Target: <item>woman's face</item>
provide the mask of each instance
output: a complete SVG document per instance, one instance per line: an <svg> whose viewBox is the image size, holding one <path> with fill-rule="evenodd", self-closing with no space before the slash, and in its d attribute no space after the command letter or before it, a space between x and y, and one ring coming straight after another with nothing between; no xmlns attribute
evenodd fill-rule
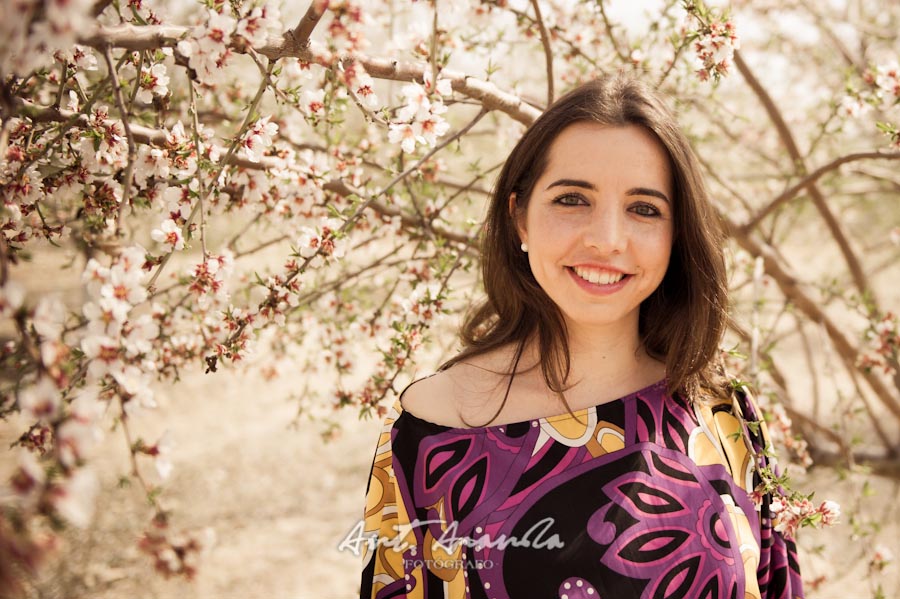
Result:
<svg viewBox="0 0 900 599"><path fill-rule="evenodd" d="M521 240L527 243L530 267L537 282L562 311L570 328L616 328L620 333L637 334L639 306L660 284L668 267L673 238L672 175L666 150L652 134L638 125L611 126L582 122L568 126L556 137L549 150L547 167L536 183L526 210L516 221Z"/></svg>

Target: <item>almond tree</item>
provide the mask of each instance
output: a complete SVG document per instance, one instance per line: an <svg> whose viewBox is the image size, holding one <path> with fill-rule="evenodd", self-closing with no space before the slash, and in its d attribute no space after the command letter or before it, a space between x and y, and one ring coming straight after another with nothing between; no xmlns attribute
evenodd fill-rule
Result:
<svg viewBox="0 0 900 599"><path fill-rule="evenodd" d="M333 396L298 399L301 413L318 413L326 437L352 414L376 418L415 368L452 354L455 319L477 298L478 223L503 156L547 104L572 85L617 70L640 71L674 99L701 158L730 238L734 319L725 348L733 374L759 388L771 429L796 466L867 467L880 474L900 478L897 425L900 421L900 336L890 283L897 277L900 213L897 209L900 81L896 43L900 6L852 0L839 10L805 0L736 2L730 12L692 0L661 0L630 22L621 11L624 3L568 0L433 0L408 3L315 0L302 15L283 15L273 2L205 0L194 5L138 0L2 0L0 31L0 218L0 316L3 328L0 416L19 427L9 457L18 463L0 498L0 591L11 590L51 552L60 528L89 526L97 483L86 454L111 421L123 431L132 471L154 508L141 546L162 574L193 576L201 538L169 532L170 516L157 500L171 467L171 439L142 440L132 424L154 405L154 384L175 382L189 369L241 369L251 353L271 354L273 363L300 355L306 374L332 377ZM34 253L73 252L84 290L74 309L55 296L27 297L23 287ZM780 529L834 521L838 506L783 491L785 480L773 474L765 490L781 491ZM279 267L260 267L259 255L276 250L282 256ZM379 357L373 370L360 366L373 354Z"/></svg>

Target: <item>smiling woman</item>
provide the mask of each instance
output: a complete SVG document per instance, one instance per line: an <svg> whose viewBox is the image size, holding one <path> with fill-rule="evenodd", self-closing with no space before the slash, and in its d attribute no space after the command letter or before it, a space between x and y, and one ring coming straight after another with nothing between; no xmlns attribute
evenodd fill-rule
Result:
<svg viewBox="0 0 900 599"><path fill-rule="evenodd" d="M803 596L794 546L771 527L771 497L754 495L767 444L765 425L747 426L759 417L746 389L731 390L716 367L727 306L722 235L689 144L660 97L636 79L618 75L589 83L559 99L531 126L513 150L498 178L484 230L482 272L487 297L462 326L463 350L435 374L410 385L390 409L374 458L367 494L364 530L371 543L363 558L361 597L462 598L789 598Z"/></svg>
<svg viewBox="0 0 900 599"><path fill-rule="evenodd" d="M638 330L639 306L661 283L668 267L672 243L672 212L668 199L672 194L672 176L665 148L646 130L636 125L610 126L592 122L579 122L567 127L551 144L547 168L538 180L526 210L517 207L515 193L510 196L510 211L516 218L518 235L527 246L530 269L536 281L562 313L571 345L590 346L590 339L611 338L620 339Z"/></svg>

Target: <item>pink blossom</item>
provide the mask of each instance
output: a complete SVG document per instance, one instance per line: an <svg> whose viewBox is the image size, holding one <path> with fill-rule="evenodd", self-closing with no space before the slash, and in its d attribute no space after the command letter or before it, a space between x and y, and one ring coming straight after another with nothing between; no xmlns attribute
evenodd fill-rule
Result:
<svg viewBox="0 0 900 599"><path fill-rule="evenodd" d="M171 129L167 131L166 139L168 144L175 147L182 146L188 143L190 137L186 134L183 123L179 120Z"/></svg>
<svg viewBox="0 0 900 599"><path fill-rule="evenodd" d="M430 146L435 146L438 138L446 134L450 127L449 123L441 117L434 114L415 123L414 128L417 134L417 140L420 136Z"/></svg>
<svg viewBox="0 0 900 599"><path fill-rule="evenodd" d="M857 118L869 112L872 108L868 103L864 101L859 97L850 96L849 95L843 97L838 107L838 113L845 117L852 118Z"/></svg>
<svg viewBox="0 0 900 599"><path fill-rule="evenodd" d="M71 467L75 466L86 457L87 453L102 437L102 433L95 420L99 414L91 414L91 417L83 416L69 417L57 430L57 445L61 462L65 465Z"/></svg>
<svg viewBox="0 0 900 599"><path fill-rule="evenodd" d="M879 544L874 547L873 552L869 560L869 568L870 572L882 572L894 559L894 555L890 548Z"/></svg>
<svg viewBox="0 0 900 599"><path fill-rule="evenodd" d="M136 357L143 354L149 354L153 348L153 341L158 337L160 330L159 326L150 314L143 314L135 319L130 319L125 327L123 327L123 346L126 356L131 357Z"/></svg>
<svg viewBox="0 0 900 599"><path fill-rule="evenodd" d="M38 501L46 479L46 473L36 457L31 451L23 450L19 452L17 469L11 478L10 485L17 503L21 505L32 505Z"/></svg>
<svg viewBox="0 0 900 599"><path fill-rule="evenodd" d="M145 188L150 179L168 179L171 172L168 150L164 149L147 146L141 146L138 150L134 168L134 182L140 188Z"/></svg>
<svg viewBox="0 0 900 599"><path fill-rule="evenodd" d="M135 365L129 364L111 369L110 373L118 384L125 395L124 409L128 416L137 416L145 408L156 408L157 405L154 398L154 394L150 386L152 375Z"/></svg>
<svg viewBox="0 0 900 599"><path fill-rule="evenodd" d="M353 84L354 93L359 98L363 105L370 109L377 109L379 106L379 101L374 89L374 80L366 73L362 71L356 78Z"/></svg>

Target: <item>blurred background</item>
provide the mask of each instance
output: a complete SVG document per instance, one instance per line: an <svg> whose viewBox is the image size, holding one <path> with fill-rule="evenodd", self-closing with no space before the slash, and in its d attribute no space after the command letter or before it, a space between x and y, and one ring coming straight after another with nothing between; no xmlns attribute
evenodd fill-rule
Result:
<svg viewBox="0 0 900 599"><path fill-rule="evenodd" d="M0 432L1 556L0 576L19 576L26 597L265 597L342 599L357 596L362 557L339 546L362 517L369 471L385 411L405 386L457 352L460 315L479 299L477 235L493 180L512 144L548 102L578 82L615 70L638 70L668 94L704 166L711 195L728 229L733 323L723 345L732 373L754 383L794 490L842 505L839 526L802 528L797 537L808 598L899 598L900 378L898 371L900 279L900 133L899 4L871 0L694 2L688 1L464 0L341 2L317 2L323 13L314 28L303 28L308 6L168 2L3 4L3 232L0 332L4 342ZM157 326L143 346L124 324L114 335L90 307L104 304L89 260L113 268L135 243L147 251L147 268L128 284L152 290L129 303L130 323L145 315ZM119 371L90 351L99 329L121 345ZM53 411L41 414L34 390L53 380ZM73 400L82 394L101 408L89 418ZM40 555L43 566L28 575L28 558ZM310 47L288 43L312 32ZM120 98L107 82L116 71Z"/></svg>

